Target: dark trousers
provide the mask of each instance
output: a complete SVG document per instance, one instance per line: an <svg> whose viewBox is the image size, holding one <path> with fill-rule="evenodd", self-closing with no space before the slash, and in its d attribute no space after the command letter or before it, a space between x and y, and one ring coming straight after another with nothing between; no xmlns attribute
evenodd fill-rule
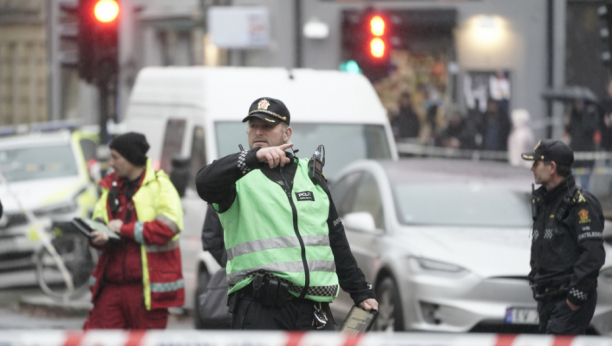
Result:
<svg viewBox="0 0 612 346"><path fill-rule="evenodd" d="M264 306L262 302L252 297L252 295L247 293L239 299L232 317L232 329L253 330L273 330L302 331L317 330L317 328L312 324L314 316L315 306L319 307L319 303L305 299L299 299L295 297L288 299L286 304L282 307L268 306ZM335 325L331 311L328 303L321 303L321 311L324 311L328 319L327 323L324 328L319 330L335 330Z"/></svg>
<svg viewBox="0 0 612 346"><path fill-rule="evenodd" d="M576 335L585 334L587 328L594 314L597 300L597 293L592 293L586 301L577 311L572 311L566 301L566 297L564 296L554 299L546 300L538 302L538 311L540 322L539 327L540 333L562 335Z"/></svg>

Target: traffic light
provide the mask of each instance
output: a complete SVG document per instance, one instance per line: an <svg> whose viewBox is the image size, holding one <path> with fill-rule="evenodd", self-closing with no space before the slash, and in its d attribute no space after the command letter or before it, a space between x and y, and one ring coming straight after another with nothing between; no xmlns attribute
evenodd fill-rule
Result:
<svg viewBox="0 0 612 346"><path fill-rule="evenodd" d="M82 78L91 83L106 83L115 77L118 72L118 29L120 6L116 0L79 0L79 4L78 8L79 18L78 43L79 47L79 74Z"/></svg>
<svg viewBox="0 0 612 346"><path fill-rule="evenodd" d="M376 80L388 76L390 64L390 51L391 47L389 42L390 32L392 28L385 13L369 8L359 13L347 13L343 19L343 47L344 61L355 61L365 75L372 80Z"/></svg>
<svg viewBox="0 0 612 346"><path fill-rule="evenodd" d="M602 63L608 67L608 68L612 68L612 4L606 4L599 7L597 11L600 18L601 23L600 28L600 37L604 43L604 48L602 52L601 57Z"/></svg>
<svg viewBox="0 0 612 346"><path fill-rule="evenodd" d="M373 59L379 59L384 58L388 54L387 51L388 46L383 38L385 37L385 30L386 24L384 19L379 15L374 15L370 20L370 32L372 36L370 40L370 53Z"/></svg>

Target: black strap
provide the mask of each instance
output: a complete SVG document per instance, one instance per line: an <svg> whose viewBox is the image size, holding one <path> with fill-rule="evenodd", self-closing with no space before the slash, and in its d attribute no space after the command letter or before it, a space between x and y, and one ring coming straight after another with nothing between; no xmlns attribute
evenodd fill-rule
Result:
<svg viewBox="0 0 612 346"><path fill-rule="evenodd" d="M581 193L581 189L574 187L570 193L564 197L560 205L555 214L555 218L557 221L561 221L566 218L573 205L576 204L580 197Z"/></svg>

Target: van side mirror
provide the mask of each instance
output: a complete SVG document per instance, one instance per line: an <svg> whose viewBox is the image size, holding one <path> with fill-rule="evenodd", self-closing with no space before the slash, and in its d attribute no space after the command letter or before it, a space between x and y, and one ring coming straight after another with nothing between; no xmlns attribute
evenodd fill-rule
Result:
<svg viewBox="0 0 612 346"><path fill-rule="evenodd" d="M352 230L365 232L372 233L376 232L376 228L374 219L372 215L368 212L355 212L346 214L342 219L345 227Z"/></svg>
<svg viewBox="0 0 612 346"><path fill-rule="evenodd" d="M186 189L189 183L190 173L190 165L191 159L183 157L176 156L172 158L171 163L172 168L170 174L170 179L177 191L180 197L184 197Z"/></svg>

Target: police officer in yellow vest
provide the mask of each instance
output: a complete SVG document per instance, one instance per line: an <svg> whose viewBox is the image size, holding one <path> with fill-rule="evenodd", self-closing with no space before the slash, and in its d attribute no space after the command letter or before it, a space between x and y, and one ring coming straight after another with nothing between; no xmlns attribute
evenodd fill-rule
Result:
<svg viewBox="0 0 612 346"><path fill-rule="evenodd" d="M292 134L289 111L282 101L264 96L253 102L243 122L248 122L247 131L250 149L224 157L201 169L196 178L197 190L201 198L213 205L225 230L224 237L228 261L229 307L233 314L232 329L334 330L334 324L329 305L337 295L340 287L350 294L355 303L366 310L379 308L371 285L367 283L352 254L341 223L324 180L317 184L309 176L308 159L299 159L286 150L294 146L289 142Z"/></svg>

